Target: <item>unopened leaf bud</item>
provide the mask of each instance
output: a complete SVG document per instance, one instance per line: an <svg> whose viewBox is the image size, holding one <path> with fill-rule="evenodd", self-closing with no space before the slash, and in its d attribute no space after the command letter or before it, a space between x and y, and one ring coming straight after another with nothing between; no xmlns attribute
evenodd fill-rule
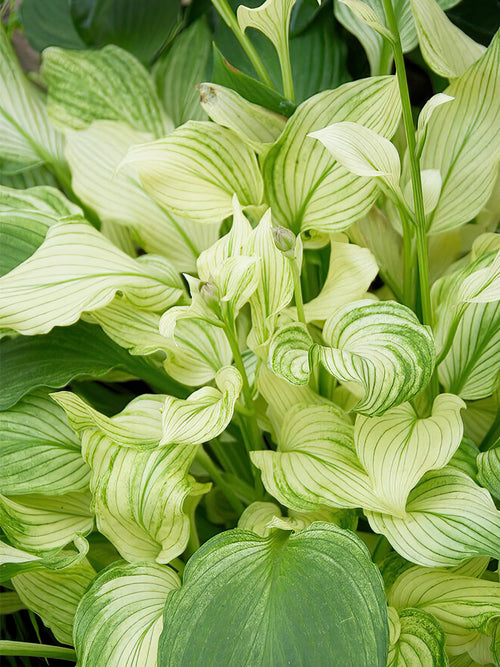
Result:
<svg viewBox="0 0 500 667"><path fill-rule="evenodd" d="M207 305L212 311L217 312L219 308L219 303L220 301L218 288L213 283L209 282L205 282L200 285L199 290L201 296Z"/></svg>
<svg viewBox="0 0 500 667"><path fill-rule="evenodd" d="M275 226L272 230L275 246L288 257L292 258L295 256L296 238L291 230L282 226Z"/></svg>

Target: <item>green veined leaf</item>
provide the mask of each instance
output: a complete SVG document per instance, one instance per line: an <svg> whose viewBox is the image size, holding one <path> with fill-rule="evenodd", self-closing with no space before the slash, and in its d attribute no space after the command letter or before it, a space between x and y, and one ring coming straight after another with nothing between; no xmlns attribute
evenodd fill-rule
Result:
<svg viewBox="0 0 500 667"><path fill-rule="evenodd" d="M288 50L289 27L292 10L296 0L268 0L257 7L248 7L241 4L238 8L237 15L239 26L243 32L249 27L257 30L264 34L273 44L279 54L283 54L284 50Z"/></svg>
<svg viewBox="0 0 500 667"><path fill-rule="evenodd" d="M366 549L353 533L325 523L315 523L310 528L289 537L283 531L276 531L266 539L242 530L227 531L206 542L190 560L185 570L182 588L168 596L165 612L164 628L159 644L158 662L162 665L230 664L235 665L305 664L316 654L326 664L362 664L368 666L385 666L388 639L385 601L379 573L369 559ZM295 623L296 618L308 618L308 623Z"/></svg>
<svg viewBox="0 0 500 667"><path fill-rule="evenodd" d="M471 220L483 207L489 199L497 174L497 164L499 153L497 110L500 105L500 34L496 35L487 51L460 77L455 80L444 92L456 99L450 104L445 104L436 109L429 120L420 163L422 169L438 169L441 174L443 185L438 205L430 217L430 228L433 234L457 227Z"/></svg>
<svg viewBox="0 0 500 667"><path fill-rule="evenodd" d="M0 240L2 247L2 253L0 257L0 276L5 275L32 255L35 250L43 243L48 229L56 221L48 215L34 211L11 210L9 211L0 211Z"/></svg>
<svg viewBox="0 0 500 667"><path fill-rule="evenodd" d="M354 15L363 23L372 28L384 38L392 42L394 37L390 30L380 20L372 6L361 0L340 0L341 3L347 5ZM339 16L342 17L345 12L339 11Z"/></svg>
<svg viewBox="0 0 500 667"><path fill-rule="evenodd" d="M73 623L77 606L86 590L96 575L95 569L84 559L76 565L57 571L51 571L47 569L20 574L13 577L12 582L20 598L28 609L32 610L40 616L44 624L51 629L58 641L69 645L73 645Z"/></svg>
<svg viewBox="0 0 500 667"><path fill-rule="evenodd" d="M460 444L463 433L463 426L459 411L465 407L465 403L458 397L450 394L441 394L435 399L430 417L419 419L413 407L408 403L388 410L382 417L357 417L354 432L354 440L357 454L372 483L376 495L391 508L391 513L404 518L408 494L427 471L444 467L448 463Z"/></svg>
<svg viewBox="0 0 500 667"><path fill-rule="evenodd" d="M479 452L479 450L472 440L468 437L464 436L460 445L453 456L449 461L448 465L463 472L476 482L478 481L478 472L477 459Z"/></svg>
<svg viewBox="0 0 500 667"><path fill-rule="evenodd" d="M194 221L205 223L219 223L232 212L232 197L236 194L242 206L261 204L263 186L255 155L232 130L210 123L190 121L162 140L136 147L130 150L125 162L133 164L147 193L170 212Z"/></svg>
<svg viewBox="0 0 500 667"><path fill-rule="evenodd" d="M448 663L445 647L446 636L438 621L432 614L420 609L409 608L403 609L398 614L394 608L389 607L389 618L393 616L397 631L391 637L388 659L387 663L388 667L405 667L409 665L417 667L446 667Z"/></svg>
<svg viewBox="0 0 500 667"><path fill-rule="evenodd" d="M52 122L64 128L82 129L88 126L92 121L100 119L124 121L136 129L151 133L156 137L162 137L172 126L163 113L150 76L143 66L128 52L114 45L109 45L98 51L74 51L53 47L46 49L43 54L42 73L48 85L48 112Z"/></svg>
<svg viewBox="0 0 500 667"><path fill-rule="evenodd" d="M229 366L218 371L215 377L217 388L205 387L196 391L186 401L167 396L165 402L162 419L162 436L159 444L164 447L171 444L198 445L215 437L224 431L232 418L235 404L242 388L242 377L236 368Z"/></svg>
<svg viewBox="0 0 500 667"><path fill-rule="evenodd" d="M278 376L283 378L294 385L305 385L308 383L310 370L309 365L309 354L313 341L306 327L299 323L292 323L279 328L273 336L270 343L269 350L269 363L272 371Z"/></svg>
<svg viewBox="0 0 500 667"><path fill-rule="evenodd" d="M133 304L150 310L163 310L177 301L181 294L180 278L166 260L160 257L135 261L120 251L101 234L89 225L79 220L54 224L48 231L45 241L31 257L0 280L2 295L0 299L0 325L30 335L49 332L54 326L72 324L80 317L81 313L102 307L111 301L118 290L122 291Z"/></svg>
<svg viewBox="0 0 500 667"><path fill-rule="evenodd" d="M46 391L38 390L28 395L14 407L0 413L0 429L3 433L0 448L3 463L0 469L0 492L6 495L38 494L59 495L71 492L83 492L88 488L89 470L81 456L80 444L74 433L68 424L64 413L48 396Z"/></svg>
<svg viewBox="0 0 500 667"><path fill-rule="evenodd" d="M435 0L411 0L416 29L418 34L419 44L424 60L438 75L450 79L460 76L486 51L485 47L477 43L450 21L439 5Z"/></svg>
<svg viewBox="0 0 500 667"><path fill-rule="evenodd" d="M455 565L468 558L480 555L497 556L500 548L500 514L488 492L477 485L463 473L452 468L429 472L411 492L408 499L405 519L367 511L367 517L373 530L385 535L395 550L408 560L426 567L435 567Z"/></svg>
<svg viewBox="0 0 500 667"><path fill-rule="evenodd" d="M40 185L21 190L21 189L0 186L0 211L4 210L13 213L12 209L44 213L56 219L58 219L68 216L75 216L83 214L81 209L75 204L64 196L62 192L54 187L44 185Z"/></svg>
<svg viewBox="0 0 500 667"><path fill-rule="evenodd" d="M241 515L238 521L238 528L242 530L253 532L261 537L267 537L276 529L269 525L273 518L281 517L281 510L275 503L258 501L248 506Z"/></svg>
<svg viewBox="0 0 500 667"><path fill-rule="evenodd" d="M500 447L496 447L488 451L480 453L477 458L478 474L478 481L486 488L490 491L492 495L499 499L500 499Z"/></svg>
<svg viewBox="0 0 500 667"><path fill-rule="evenodd" d="M328 346L317 346L319 358L329 372L346 385L360 399L354 409L359 413L372 416L382 414L389 408L409 400L427 385L433 370L435 353L433 339L429 331L419 323L413 312L399 303L362 300L342 306L325 324L323 335Z"/></svg>
<svg viewBox="0 0 500 667"><path fill-rule="evenodd" d="M47 569L50 570L59 570L77 565L85 558L88 551L89 545L86 539L80 536L76 536L73 542L76 550L65 549L63 550L57 548L43 554L43 557L16 548L3 542L0 542L0 583L11 580L14 576L31 571Z"/></svg>
<svg viewBox="0 0 500 667"><path fill-rule="evenodd" d="M150 563L127 564L123 563L116 563L101 571L81 600L76 612L74 638L80 665L89 667L98 663L106 664L110 667L122 667L124 658L129 667L155 667L158 641L163 627L163 610L168 594L180 586L179 576L170 568Z"/></svg>

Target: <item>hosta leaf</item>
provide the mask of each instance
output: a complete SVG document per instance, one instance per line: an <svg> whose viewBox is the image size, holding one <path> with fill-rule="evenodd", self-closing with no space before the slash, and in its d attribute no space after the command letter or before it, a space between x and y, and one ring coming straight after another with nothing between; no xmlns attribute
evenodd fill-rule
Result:
<svg viewBox="0 0 500 667"><path fill-rule="evenodd" d="M44 624L51 629L58 641L67 644L73 645L73 623L77 606L86 590L96 575L95 571L87 561L84 560L76 565L57 571L51 571L46 569L20 574L12 578L12 582L20 598L28 609L32 610L40 616Z"/></svg>
<svg viewBox="0 0 500 667"><path fill-rule="evenodd" d="M78 206L64 196L62 192L54 187L43 185L23 189L11 188L0 185L0 211L4 210L13 213L12 209L27 210L34 212L44 213L57 219L69 216L81 215L82 211Z"/></svg>
<svg viewBox="0 0 500 667"><path fill-rule="evenodd" d="M219 435L224 431L233 416L234 406L242 388L242 380L239 371L231 365L218 371L215 377L217 388L205 387L196 391L186 400L178 399L167 396L165 402L162 418L162 435L159 445L164 446L173 444L198 445Z"/></svg>
<svg viewBox="0 0 500 667"><path fill-rule="evenodd" d="M0 492L6 495L38 494L59 495L71 492L83 492L88 488L89 470L81 456L80 444L74 433L68 424L64 413L48 396L46 391L38 390L28 395L14 407L0 413L0 429L3 433L0 448L2 463L0 470Z"/></svg>
<svg viewBox="0 0 500 667"><path fill-rule="evenodd" d="M424 215L430 214L435 208L439 200L442 186L442 179L439 171L435 169L429 169L421 171L421 180ZM404 198L412 212L415 208L412 182L411 178L405 185L403 189Z"/></svg>
<svg viewBox="0 0 500 667"><path fill-rule="evenodd" d="M177 301L181 293L181 285L179 277L167 261L159 258L149 261L136 261L121 252L103 236L88 224L78 221L69 221L54 225L48 230L46 239L37 251L27 260L1 279L2 295L0 299L0 325L30 335L49 332L54 326L72 324L78 319L83 311L90 311L107 305L113 298L118 290L122 291L134 305L151 310L163 310Z"/></svg>
<svg viewBox="0 0 500 667"><path fill-rule="evenodd" d="M33 253L44 241L48 228L55 223L55 219L48 215L34 211L12 210L8 211L0 211L0 241L2 245L2 254L0 258L0 276L5 275L32 255Z"/></svg>
<svg viewBox="0 0 500 667"><path fill-rule="evenodd" d="M96 119L120 120L139 130L152 133L156 137L162 137L169 128L169 123L164 116L151 79L144 67L128 52L114 45L109 45L98 51L77 51L51 47L45 50L43 55L42 74L48 85L48 111L52 122L64 128L83 129Z"/></svg>
<svg viewBox="0 0 500 667"><path fill-rule="evenodd" d="M179 576L171 568L149 563L129 564L120 561L101 571L81 600L76 613L74 635L76 648L80 665L89 667L98 663L106 664L110 667L121 667L125 658L129 667L156 667L157 646L163 625L163 610L168 594L180 586Z"/></svg>
<svg viewBox="0 0 500 667"><path fill-rule="evenodd" d="M409 561L428 567L456 565L468 558L480 555L497 556L500 548L500 514L488 492L477 485L463 473L452 468L429 472L410 493L406 509L406 516L402 518L367 511L367 516L371 526L374 531L385 535L396 551Z"/></svg>
<svg viewBox="0 0 500 667"><path fill-rule="evenodd" d="M460 76L485 52L485 47L477 43L451 22L435 0L411 0L414 18L419 40L419 45L424 59L431 68L439 75L449 79Z"/></svg>
<svg viewBox="0 0 500 667"><path fill-rule="evenodd" d="M313 343L312 339L306 327L299 323L293 323L281 327L274 335L270 343L269 352L269 361L271 369L275 374L293 384L298 385L307 385L309 378L309 351Z"/></svg>
<svg viewBox="0 0 500 667"><path fill-rule="evenodd" d="M257 30L264 34L273 43L279 55L288 49L289 26L292 10L296 0L268 0L257 7L248 7L241 4L238 8L237 15L239 26L243 32L249 27Z"/></svg>
<svg viewBox="0 0 500 667"><path fill-rule="evenodd" d="M269 525L273 518L281 517L281 510L275 503L258 501L248 506L241 515L238 522L238 528L242 530L250 531L262 537L268 537L275 529Z"/></svg>
<svg viewBox="0 0 500 667"><path fill-rule="evenodd" d="M278 530L265 539L243 530L226 531L205 543L190 560L185 570L182 587L167 598L163 631L159 644L158 662L162 665L230 664L235 665L306 664L313 655L320 656L321 664L357 664L385 667L388 639L385 601L380 576L369 559L365 548L352 532L343 530L331 524L315 523L309 528L292 536ZM308 618L308 623L296 623L297 618Z"/></svg>
<svg viewBox="0 0 500 667"><path fill-rule="evenodd" d="M477 459L478 473L478 481L486 488L490 491L492 495L499 499L500 499L500 448L498 446L490 450L479 454Z"/></svg>
<svg viewBox="0 0 500 667"><path fill-rule="evenodd" d="M255 155L232 130L210 123L190 121L162 140L132 148L125 161L134 165L147 193L170 212L194 221L205 223L218 223L232 213L232 196L236 194L242 206L261 204L263 186Z"/></svg>
<svg viewBox="0 0 500 667"><path fill-rule="evenodd" d="M129 226L138 244L147 252L158 253L166 257L180 271L194 271L198 253L218 239L218 225L201 225L182 220L169 214L151 199L144 191L131 167L116 170L132 146L148 140L149 136L117 121L96 121L85 130L67 132L67 144L65 153L72 172L72 187L76 194L97 213L102 221Z"/></svg>
<svg viewBox="0 0 500 667"><path fill-rule="evenodd" d="M331 154L318 142L308 137L310 133L337 122L348 120L365 125L385 138L393 136L399 121L400 105L396 82L393 77L377 77L344 84L335 90L322 92L301 104L287 124L281 136L266 156L263 169L267 200L278 223L291 229L295 232L314 230L328 233L345 229L369 210L377 197L377 185L371 180L353 175L332 158Z"/></svg>
<svg viewBox="0 0 500 667"><path fill-rule="evenodd" d="M318 346L318 356L329 372L346 385L360 399L354 409L362 414L379 415L389 408L409 400L425 387L431 376L434 364L434 349L433 338L427 329L421 325L412 311L397 302L378 302L363 300L342 306L325 324L323 335L328 346Z"/></svg>
<svg viewBox="0 0 500 667"><path fill-rule="evenodd" d="M86 46L76 31L71 18L69 3L65 0L56 0L51 3L50 12L46 11L43 0L26 0L20 8L20 14L23 32L30 44L36 51L40 51L49 46L57 45L66 48L82 49Z"/></svg>
<svg viewBox="0 0 500 667"><path fill-rule="evenodd" d="M449 461L448 465L463 472L476 482L478 481L477 476L478 471L477 460L479 450L472 440L471 440L465 435L460 445L453 456Z"/></svg>
<svg viewBox="0 0 500 667"><path fill-rule="evenodd" d="M395 39L391 32L380 19L371 5L361 0L339 0L341 3L346 5L359 20L377 32L383 37L391 42ZM346 13L340 9L339 12L339 19L341 22ZM349 22L346 20L346 27L349 27ZM365 45L364 40L361 40L364 46Z"/></svg>
<svg viewBox="0 0 500 667"><path fill-rule="evenodd" d="M399 609L408 606L429 612L436 618L446 634L446 646L449 654L456 655L472 649L477 642L481 633L491 634L492 621L500 617L500 583L479 579L440 569L430 570L418 567L414 567L401 574L391 588L388 595L389 603Z"/></svg>
<svg viewBox="0 0 500 667"><path fill-rule="evenodd" d="M431 416L419 419L414 409L409 403L390 409L382 417L357 417L355 425L354 436L355 447L360 461L369 476L376 495L390 507L394 515L404 517L408 494L426 472L443 467L447 464L459 446L463 436L463 426L459 411L465 407L465 403L458 397L450 394L441 394L435 399Z"/></svg>
<svg viewBox="0 0 500 667"><path fill-rule="evenodd" d="M394 634L394 640L391 632L391 641L387 663L388 667L446 667L448 663L445 648L445 634L439 623L433 615L420 609L410 608L402 609L398 615L395 609L389 607L389 617L394 616L394 622L398 630Z"/></svg>
<svg viewBox="0 0 500 667"><path fill-rule="evenodd" d="M488 200L495 182L500 148L497 110L500 105L500 34L497 34L487 51L460 77L455 80L444 92L455 98L452 103L439 106L434 112L427 125L427 132L420 163L422 169L439 169L443 184L439 201L430 218L430 227L433 234L460 226L472 219L483 207Z"/></svg>

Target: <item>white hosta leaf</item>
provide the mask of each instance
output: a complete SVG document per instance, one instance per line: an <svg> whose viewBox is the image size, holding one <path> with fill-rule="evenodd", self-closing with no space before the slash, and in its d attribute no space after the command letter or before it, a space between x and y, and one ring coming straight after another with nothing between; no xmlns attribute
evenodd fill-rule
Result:
<svg viewBox="0 0 500 667"><path fill-rule="evenodd" d="M123 164L134 164L146 192L169 212L202 223L219 223L232 212L232 196L236 194L242 206L261 204L263 194L263 183L255 155L232 130L210 123L190 121L162 140L132 148Z"/></svg>
<svg viewBox="0 0 500 667"><path fill-rule="evenodd" d="M272 528L278 528L282 530L298 532L304 530L313 523L319 521L334 523L342 528L347 528L354 531L357 527L358 519L357 511L352 509L333 509L327 508L308 512L300 512L292 510L288 512L289 516L279 517L277 516L271 519L269 526Z"/></svg>
<svg viewBox="0 0 500 667"><path fill-rule="evenodd" d="M273 143L280 135L285 125L286 119L282 116L250 102L231 89L212 83L201 83L198 88L200 93L201 105L211 119L215 122L234 131L245 143L253 147L257 152L261 152L268 145Z"/></svg>
<svg viewBox="0 0 500 667"><path fill-rule="evenodd" d="M88 493L70 493L65 495L52 497L36 494L10 497L0 496L0 523L5 534L15 546L38 553L48 552L55 549L59 549L69 544L79 535L85 535L92 531L94 519L90 509L90 497Z"/></svg>
<svg viewBox="0 0 500 667"><path fill-rule="evenodd" d="M145 193L132 166L117 169L131 147L147 141L149 136L123 123L114 121L94 121L88 129L66 132L67 142L65 153L72 172L72 187L81 200L97 212L101 220L130 227L139 245L147 252L158 253L166 257L179 271L193 271L196 265L196 258L200 251L216 241L218 234L218 225L202 225L180 219L166 212Z"/></svg>
<svg viewBox="0 0 500 667"><path fill-rule="evenodd" d="M225 260L210 282L214 284L217 290L222 306L225 302L231 305L235 316L246 302L247 303L259 285L260 273L260 263L259 258L244 256L238 257L231 257Z"/></svg>
<svg viewBox="0 0 500 667"><path fill-rule="evenodd" d="M243 5L238 6L237 17L240 28L244 32L248 27L253 28L261 32L272 42L280 56L288 49L289 27L292 10L295 4L296 0L266 0L263 4L254 8L250 8Z"/></svg>
<svg viewBox="0 0 500 667"><path fill-rule="evenodd" d="M421 171L421 180L423 200L423 206L425 215L429 214L436 208L440 196L442 185L442 179L439 171L435 169L429 169ZM411 178L403 188L404 197L410 208L414 212L414 200L412 183Z"/></svg>
<svg viewBox="0 0 500 667"><path fill-rule="evenodd" d="M459 446L463 435L463 426L459 411L465 407L465 403L458 397L450 394L441 394L435 399L431 416L419 419L413 407L408 403L390 409L382 417L357 417L354 432L354 442L359 459L370 478L375 494L391 508L394 515L404 517L408 494L426 472L443 467L447 464Z"/></svg>
<svg viewBox="0 0 500 667"><path fill-rule="evenodd" d="M453 97L444 93L437 93L428 100L421 110L418 117L418 131L421 136L425 133L427 126L432 115L437 108L443 104L453 101Z"/></svg>
<svg viewBox="0 0 500 667"><path fill-rule="evenodd" d="M432 336L426 328L420 324L412 311L397 302L377 302L362 300L342 306L325 324L323 335L328 346L317 346L319 358L329 372L346 385L360 399L354 409L362 414L379 416L389 408L409 400L427 385L433 371L435 350Z"/></svg>
<svg viewBox="0 0 500 667"><path fill-rule="evenodd" d="M268 537L275 528L269 525L273 518L282 516L280 508L275 503L258 501L253 503L247 507L241 515L238 522L238 528L245 530L251 531L262 537Z"/></svg>
<svg viewBox="0 0 500 667"><path fill-rule="evenodd" d="M172 128L171 121L164 116L150 76L142 64L131 54L115 45L108 45L99 50L67 50L56 47L45 48L43 55L42 74L48 85L48 112L53 123L65 128L81 129L86 127L94 120L120 120L141 131L151 132L155 137L161 137Z"/></svg>
<svg viewBox="0 0 500 667"><path fill-rule="evenodd" d="M404 519L370 511L366 512L370 525L375 532L384 534L397 552L408 560L426 567L435 567L457 565L466 559L481 555L496 557L500 551L500 514L488 492L474 483L467 475L451 468L429 472L410 493Z"/></svg>
<svg viewBox="0 0 500 667"><path fill-rule="evenodd" d="M171 568L149 563L132 564L116 563L101 572L83 597L76 613L74 634L79 663L82 667L91 667L97 664L105 664L109 667L123 667L125 658L127 667L156 667L158 640L163 627L163 611L166 599L170 592L180 587L179 577Z"/></svg>
<svg viewBox="0 0 500 667"><path fill-rule="evenodd" d="M75 204L64 196L62 192L54 187L45 185L41 185L20 190L20 189L0 186L0 211L7 211L12 212L13 209L34 211L47 214L57 220L67 216L75 216L82 215L82 210Z"/></svg>
<svg viewBox="0 0 500 667"><path fill-rule="evenodd" d="M375 77L341 85L333 91L325 91L314 96L301 104L286 125L279 139L266 155L263 167L264 178L266 185L266 200L270 206L277 223L290 228L294 233L311 231L330 233L343 230L369 211L379 192L374 180L352 174L334 159L329 151L308 135L329 125L348 120L365 126L386 138L392 137L398 125L400 116L400 100L395 77Z"/></svg>
<svg viewBox="0 0 500 667"><path fill-rule="evenodd" d="M500 300L500 250L494 255L489 254L489 264L483 268L479 268L468 275L462 283L458 296L458 302L477 303L485 303Z"/></svg>
<svg viewBox="0 0 500 667"><path fill-rule="evenodd" d="M492 623L500 617L500 583L463 575L444 569L429 570L419 567L413 567L402 573L397 579L389 591L388 597L390 604L397 608L411 607L431 613L439 622L446 635L446 649L452 655L459 655L464 652L473 649L482 633L491 635Z"/></svg>
<svg viewBox="0 0 500 667"><path fill-rule="evenodd" d="M182 293L180 279L168 262L159 257L148 261L147 256L141 261L132 259L119 250L101 234L88 224L78 221L69 221L53 225L47 232L46 240L30 258L0 279L2 294L0 298L0 325L28 335L46 333L56 326L66 326L78 320L82 312L100 308L111 302L118 290L122 291L132 304L150 310L164 310L177 301Z"/></svg>
<svg viewBox="0 0 500 667"><path fill-rule="evenodd" d="M50 398L45 390L38 390L26 396L14 406L0 413L0 429L2 433L0 448L2 463L0 470L0 492L6 495L36 494L59 495L71 492L83 492L88 488L89 470L81 455L80 442L68 424L64 412Z"/></svg>
<svg viewBox="0 0 500 667"><path fill-rule="evenodd" d="M464 436L460 445L453 456L449 461L448 465L463 472L476 482L478 481L477 476L478 469L477 466L477 459L479 452L479 450L472 440L468 437Z"/></svg>
<svg viewBox="0 0 500 667"><path fill-rule="evenodd" d="M500 499L500 448L499 446L479 454L477 459L478 473L478 479L482 486L488 489L492 495L499 499Z"/></svg>
<svg viewBox="0 0 500 667"><path fill-rule="evenodd" d="M486 48L473 40L450 21L439 5L435 0L411 0L412 7L422 56L431 69L439 75L449 79L460 76L485 52Z"/></svg>
<svg viewBox="0 0 500 667"><path fill-rule="evenodd" d="M34 89L25 77L7 37L4 28L0 26L0 159L18 162L22 165L33 165L45 162L56 164L63 161L63 137L49 123L45 106L38 91Z"/></svg>
<svg viewBox="0 0 500 667"><path fill-rule="evenodd" d="M276 332L271 340L269 350L269 364L271 369L277 376L282 378L295 385L305 385L308 383L310 370L309 363L309 351L312 347L313 341L306 327L299 323L292 323L282 327Z"/></svg>
<svg viewBox="0 0 500 667"><path fill-rule="evenodd" d="M29 552L17 549L3 542L0 542L0 582L2 583L11 579L16 575L27 572L47 569L52 571L65 569L76 565L84 560L89 550L89 544L85 538L81 536L76 536L73 542L76 549L62 549L57 548L44 553L42 557Z"/></svg>
<svg viewBox="0 0 500 667"><path fill-rule="evenodd" d="M347 242L345 237L340 239L336 237L331 243L330 263L328 273L324 284L318 296L304 305L305 314L307 321L319 321L326 320L336 308L347 303L360 299L364 296L378 272L378 267L374 257L369 250Z"/></svg>
<svg viewBox="0 0 500 667"><path fill-rule="evenodd" d="M422 169L439 169L443 183L439 202L430 217L430 229L433 234L457 227L471 220L486 204L494 186L497 174L497 164L500 153L500 127L498 123L498 109L500 105L500 34L496 34L487 51L460 77L455 80L444 92L455 98L452 103L439 106L430 117L420 162Z"/></svg>
<svg viewBox="0 0 500 667"><path fill-rule="evenodd" d="M218 371L215 377L216 389L208 386L198 390L185 400L167 396L163 412L162 427L163 431L160 445L164 447L171 444L198 445L219 435L225 430L233 415L235 403L239 396L242 386L241 376L236 368L229 366Z"/></svg>
<svg viewBox="0 0 500 667"><path fill-rule="evenodd" d="M263 483L267 491L288 508L300 511L317 510L326 507L340 508L371 507L384 507L374 496L369 479L358 460L353 445L352 427L340 409L330 405L317 405L303 404L296 406L286 414L279 438L278 451L254 451L250 454L253 464L261 470Z"/></svg>
<svg viewBox="0 0 500 667"><path fill-rule="evenodd" d="M46 569L20 574L12 578L12 582L16 591L26 607L40 616L44 624L51 629L58 641L65 644L73 645L73 624L77 607L83 595L96 575L95 571L86 559L76 565L57 571L53 571Z"/></svg>
<svg viewBox="0 0 500 667"><path fill-rule="evenodd" d="M359 19L365 24L390 41L393 41L394 37L389 29L384 24L377 15L372 6L361 0L338 0L343 4L347 6L355 15Z"/></svg>
<svg viewBox="0 0 500 667"><path fill-rule="evenodd" d="M359 176L370 177L379 177L392 191L399 191L399 181L401 173L401 166L398 151L392 143L369 128L357 123L349 121L336 123L316 132L312 132L308 136L319 140L340 164L344 166L347 170Z"/></svg>
<svg viewBox="0 0 500 667"><path fill-rule="evenodd" d="M390 646L387 663L387 667L404 667L408 666L423 667L443 667L448 664L445 647L446 636L438 621L432 614L420 609L411 608L403 609L398 613L393 607L389 607L389 625L391 632Z"/></svg>

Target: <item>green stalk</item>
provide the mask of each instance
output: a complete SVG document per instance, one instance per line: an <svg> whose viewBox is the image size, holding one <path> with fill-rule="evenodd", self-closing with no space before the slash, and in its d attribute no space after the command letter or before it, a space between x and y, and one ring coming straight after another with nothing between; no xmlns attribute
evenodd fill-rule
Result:
<svg viewBox="0 0 500 667"><path fill-rule="evenodd" d="M38 657L65 660L76 662L77 658L76 653L73 649L62 647L36 643L2 640L0 643L0 656L21 656Z"/></svg>
<svg viewBox="0 0 500 667"><path fill-rule="evenodd" d="M480 446L480 451L483 452L487 451L493 448L497 443L500 437L500 412L498 412L493 423L490 428L483 440Z"/></svg>
<svg viewBox="0 0 500 667"><path fill-rule="evenodd" d="M297 262L296 257L287 257L291 265L293 278L294 289L295 307L296 305L298 319L301 323L306 324L302 291L299 267Z"/></svg>
<svg viewBox="0 0 500 667"><path fill-rule="evenodd" d="M273 84L261 59L247 35L241 30L236 17L230 6L226 0L212 0L212 3L223 20L232 31L242 47L256 71L261 81L269 87L274 88Z"/></svg>
<svg viewBox="0 0 500 667"><path fill-rule="evenodd" d="M461 320L467 308L467 304L461 304L461 305L455 314L453 318L452 323L449 329L447 337L442 349L436 361L436 366L438 366L446 357L451 348L457 330Z"/></svg>
<svg viewBox="0 0 500 667"><path fill-rule="evenodd" d="M196 455L196 459L209 475L214 482L223 492L231 505L239 516L244 510L244 506L231 487L225 480L222 472L215 464L203 448L200 448Z"/></svg>
<svg viewBox="0 0 500 667"><path fill-rule="evenodd" d="M284 96L293 103L295 101L294 88L289 49L289 44L288 35L287 33L282 49L281 47L279 56L283 85Z"/></svg>

